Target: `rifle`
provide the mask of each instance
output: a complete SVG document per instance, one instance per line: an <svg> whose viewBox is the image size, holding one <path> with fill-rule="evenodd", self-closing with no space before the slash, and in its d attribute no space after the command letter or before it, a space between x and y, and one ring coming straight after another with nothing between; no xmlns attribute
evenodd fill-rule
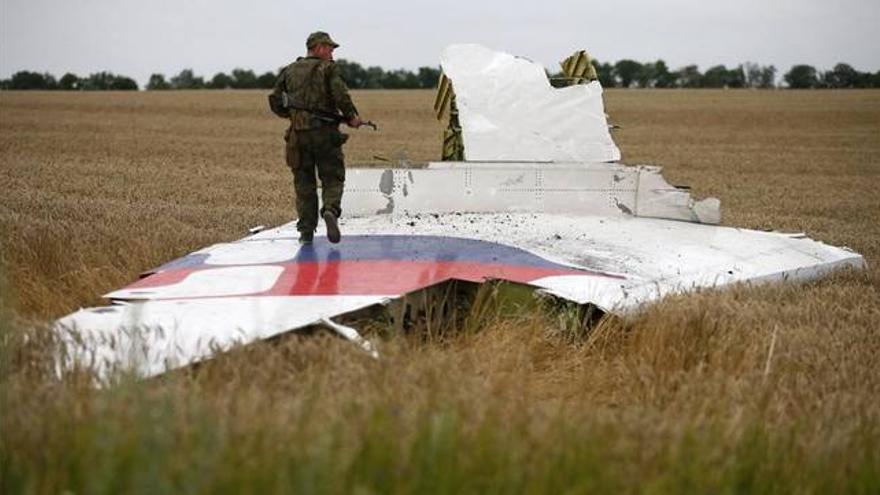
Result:
<svg viewBox="0 0 880 495"><path fill-rule="evenodd" d="M275 95L270 95L270 106L275 112L275 104L280 103L282 111L298 110L307 112L313 115L315 119L332 124L336 124L348 121L343 115L335 112L331 112L303 107L295 104L291 95L286 92L281 92L280 97L280 101L273 101ZM361 125L370 127L375 131L379 130L377 125L371 121L362 121Z"/></svg>

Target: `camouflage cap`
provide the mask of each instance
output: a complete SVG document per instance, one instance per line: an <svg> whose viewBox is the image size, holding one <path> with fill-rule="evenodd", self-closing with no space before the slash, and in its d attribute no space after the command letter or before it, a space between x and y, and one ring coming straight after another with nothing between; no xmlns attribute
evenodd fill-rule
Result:
<svg viewBox="0 0 880 495"><path fill-rule="evenodd" d="M328 33L322 31L318 31L309 35L306 42L307 49L311 49L318 45L323 44L335 47L341 46L333 40Z"/></svg>

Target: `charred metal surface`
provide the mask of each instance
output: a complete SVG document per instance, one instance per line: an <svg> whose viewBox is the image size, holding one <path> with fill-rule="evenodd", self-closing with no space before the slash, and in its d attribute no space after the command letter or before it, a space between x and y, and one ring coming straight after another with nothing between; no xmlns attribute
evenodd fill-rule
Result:
<svg viewBox="0 0 880 495"><path fill-rule="evenodd" d="M392 169L384 169L381 173L379 180L379 190L382 194L389 195L393 194L394 190L394 173Z"/></svg>
<svg viewBox="0 0 880 495"><path fill-rule="evenodd" d="M632 210L622 203L619 200L615 199L615 204L620 211L627 215L633 215L633 214Z"/></svg>
<svg viewBox="0 0 880 495"><path fill-rule="evenodd" d="M375 213L380 215L393 213L394 211L395 202L393 194L395 189L394 178L394 171L390 169L383 170L379 179L379 192L386 198L387 202L385 207L376 211Z"/></svg>

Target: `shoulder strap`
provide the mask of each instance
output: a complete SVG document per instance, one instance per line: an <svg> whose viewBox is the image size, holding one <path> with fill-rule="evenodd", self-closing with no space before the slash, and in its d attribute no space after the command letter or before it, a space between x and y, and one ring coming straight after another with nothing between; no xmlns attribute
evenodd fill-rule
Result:
<svg viewBox="0 0 880 495"><path fill-rule="evenodd" d="M312 69L310 73L309 79L312 80L316 75L320 66L325 62L322 60L317 62ZM327 83L326 76L324 81L325 91L327 88Z"/></svg>

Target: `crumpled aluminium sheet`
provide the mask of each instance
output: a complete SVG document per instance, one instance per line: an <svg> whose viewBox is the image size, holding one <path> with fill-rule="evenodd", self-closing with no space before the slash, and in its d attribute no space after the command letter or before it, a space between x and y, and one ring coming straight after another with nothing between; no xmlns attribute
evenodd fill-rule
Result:
<svg viewBox="0 0 880 495"><path fill-rule="evenodd" d="M444 51L442 67L455 86L468 163L433 164L427 169L350 170L343 207L343 242L331 245L320 232L312 246L299 246L294 222L240 239L207 247L159 267L140 280L106 295L113 305L82 309L60 319L54 327L72 343L71 363L92 364L103 377L120 368L148 377L208 359L232 348L322 323L375 355L375 350L354 331L331 319L389 301L447 280L505 280L534 287L536 291L622 315L669 295L732 284L816 279L842 267L865 268L865 259L852 251L808 239L802 234L782 234L716 226L721 215L717 199L694 201L686 191L667 184L656 168L597 163L620 158L608 133L598 84L551 89L540 65L475 45L455 45Z"/></svg>
<svg viewBox="0 0 880 495"><path fill-rule="evenodd" d="M552 161L597 162L616 161L620 159L620 152L612 139L608 129L602 97L602 87L598 82L555 89L550 85L542 65L502 52L498 52L476 44L457 44L446 47L441 56L441 65L445 74L452 82L455 93L467 161L527 161L548 162Z"/></svg>
<svg viewBox="0 0 880 495"><path fill-rule="evenodd" d="M721 218L720 203L715 197L698 201L692 198L688 190L671 185L662 177L659 167L643 166L628 166L614 163L453 162L430 163L427 168L414 169L398 168L350 168L347 173L343 206L346 216L362 216L409 213L468 213L527 212L581 215L629 216L659 218L718 224Z"/></svg>
<svg viewBox="0 0 880 495"><path fill-rule="evenodd" d="M592 304L610 313L625 314L667 295L732 284L816 279L842 267L864 268L864 259L856 253L795 235L648 218L511 212L474 214L448 213L392 214L342 219L343 242L332 245L320 234L312 246L299 246L294 222L232 242L215 244L163 265L135 283L106 295L115 305L80 310L57 321L56 329L76 334L75 359L83 364L92 361L103 374L118 368L149 376L208 359L235 346L255 342L391 300L447 280L508 280L580 304ZM356 333L352 340L364 347Z"/></svg>

